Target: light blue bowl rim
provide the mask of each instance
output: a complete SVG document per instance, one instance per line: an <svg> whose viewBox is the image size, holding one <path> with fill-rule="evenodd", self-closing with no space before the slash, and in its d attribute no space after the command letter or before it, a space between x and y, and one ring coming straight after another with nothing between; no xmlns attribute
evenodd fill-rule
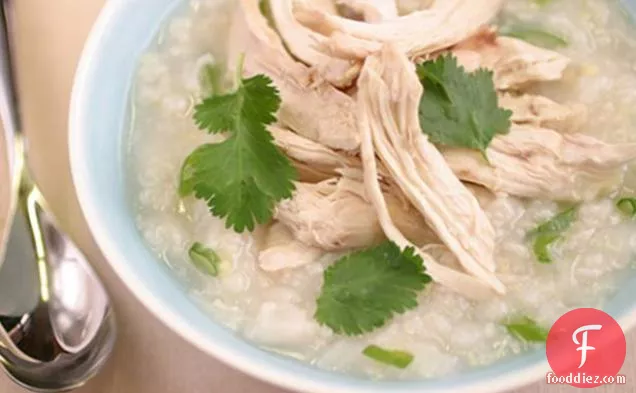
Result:
<svg viewBox="0 0 636 393"><path fill-rule="evenodd" d="M127 191L125 149L129 122L128 113L129 93L138 57L150 43L162 23L184 0L108 0L89 37L78 67L72 95L70 115L70 157L74 181L81 207L98 245L118 275L147 308L175 332L203 351L250 375L288 389L316 393L335 393L496 392L515 388L543 378L549 369L543 350L538 350L485 367L474 369L441 379L414 381L373 381L321 370L300 362L262 350L242 339L233 332L213 321L189 296L185 288L151 252L137 229ZM636 322L636 277L631 277L604 310L617 319L626 331ZM636 0L623 2L632 13L636 8Z"/></svg>

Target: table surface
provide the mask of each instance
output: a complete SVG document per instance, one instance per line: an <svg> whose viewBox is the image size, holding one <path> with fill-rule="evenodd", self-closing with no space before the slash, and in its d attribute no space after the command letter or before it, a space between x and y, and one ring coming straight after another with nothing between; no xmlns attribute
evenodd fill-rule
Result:
<svg viewBox="0 0 636 393"><path fill-rule="evenodd" d="M31 163L40 186L61 223L74 237L93 263L109 289L118 316L119 340L113 356L105 370L77 393L192 393L217 391L218 381L223 381L223 393L284 393L279 389L255 380L205 355L165 327L146 310L114 274L93 241L78 206L71 179L67 154L67 110L74 70L86 36L105 0L20 0L14 2L16 6L16 28L18 73L26 131L31 143ZM628 386L609 386L595 390L602 392L636 392L636 374L634 355L636 351L636 331L628 336L628 358L623 369L628 378ZM574 392L575 388L550 386L540 382L513 393ZM25 393L13 384L0 372L0 393Z"/></svg>

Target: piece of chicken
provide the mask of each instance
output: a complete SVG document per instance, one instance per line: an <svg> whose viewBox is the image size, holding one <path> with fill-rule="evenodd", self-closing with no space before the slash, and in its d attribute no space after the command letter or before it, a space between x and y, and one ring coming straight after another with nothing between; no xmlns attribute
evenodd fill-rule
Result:
<svg viewBox="0 0 636 393"><path fill-rule="evenodd" d="M340 91L324 80L316 80L314 71L302 64L293 60L287 53L279 37L268 25L267 20L261 15L258 5L260 0L240 0L233 22L228 50L229 65L230 69L236 69L238 61L244 53L243 74L248 77L258 74L264 74L270 77L280 93L282 100L281 107L277 116L279 122L308 138L330 147L343 150L356 151L359 147L359 138L355 116L355 104L352 98Z"/></svg>
<svg viewBox="0 0 636 393"><path fill-rule="evenodd" d="M527 94L520 95L504 92L499 94L499 105L506 109L510 109L513 114L511 120L513 123L526 124L538 127L547 128L562 132L575 132L587 121L587 108L582 104L577 104L563 105L553 101L543 96Z"/></svg>
<svg viewBox="0 0 636 393"><path fill-rule="evenodd" d="M349 152L337 151L306 138L278 125L270 125L268 129L272 135L277 146L285 152L299 172L299 181L314 183L323 181L335 177L343 176L362 181L362 175L354 174L356 170L361 172L362 164L359 156L348 154ZM384 168L380 168L380 174L382 181L389 181L390 176ZM347 172L350 168L354 172Z"/></svg>
<svg viewBox="0 0 636 393"><path fill-rule="evenodd" d="M326 147L276 125L271 125L267 128L272 134L276 143L292 161L299 173L299 181L307 183L317 183L341 176L362 183L364 179L362 163L359 157L345 154ZM480 206L485 209L496 199L495 195L485 187L470 183L465 183L466 188L472 192L479 202ZM383 166L378 166L379 177L383 183L383 187L392 191L392 195L401 200L403 204L410 204L403 194L395 192L395 186L387 170ZM395 211L399 212L403 210L413 212L412 206ZM413 220L414 224L419 220ZM415 230L408 233L415 233Z"/></svg>
<svg viewBox="0 0 636 393"><path fill-rule="evenodd" d="M293 237L293 235L286 226L279 222L274 222L269 228L266 235L264 248L259 253L258 259L260 267L266 271L276 271L284 269L293 268L313 263L323 256L325 252L319 248L309 246Z"/></svg>
<svg viewBox="0 0 636 393"><path fill-rule="evenodd" d="M315 69L317 73L333 85L343 88L350 86L358 74L361 66L359 62L331 57L316 49L317 44L321 38L318 34L299 23L293 15L293 0L268 0L275 25L287 48L294 56Z"/></svg>
<svg viewBox="0 0 636 393"><path fill-rule="evenodd" d="M496 88L502 90L522 88L529 83L543 81L552 81L561 79L565 70L570 63L569 58L556 52L535 46L519 39L509 37L497 36L495 28L487 28L481 30L478 34L456 45L451 51L461 65L468 71L473 71L479 68L484 68L492 70L494 74L494 80Z"/></svg>
<svg viewBox="0 0 636 393"><path fill-rule="evenodd" d="M334 15L338 14L335 2L334 0L311 0L313 6L321 10L330 14L334 14Z"/></svg>
<svg viewBox="0 0 636 393"><path fill-rule="evenodd" d="M341 153L308 139L289 130L283 128L277 125L270 125L268 129L274 138L274 141L292 161L299 171L300 179L301 182L318 182L338 176L338 170L353 167L360 168L361 164L359 159L353 156Z"/></svg>
<svg viewBox="0 0 636 393"><path fill-rule="evenodd" d="M460 148L444 148L443 154L446 161L460 179L482 185L496 193L503 193L521 197L573 201L590 200L614 190L620 185L620 178L626 163L636 158L636 144L611 145L582 134L562 134L553 130L524 125L512 125L509 134L496 136L487 150L488 163L479 152Z"/></svg>
<svg viewBox="0 0 636 393"><path fill-rule="evenodd" d="M296 190L292 198L279 202L274 217L283 224L293 233L294 237L305 244L330 251L352 249L365 247L378 242L382 239L382 232L377 230L377 221L372 207L357 195L338 187L338 179L333 179L316 184L296 183Z"/></svg>
<svg viewBox="0 0 636 393"><path fill-rule="evenodd" d="M466 189L453 173L438 150L428 140L427 136L421 132L418 117L418 107L422 93L422 87L415 72L414 66L397 46L387 44L381 53L366 59L358 85L358 115L363 142L361 146L367 190L374 200L379 217L383 217L383 196L378 194L377 165L373 151L377 154L402 191L425 218L428 224L447 247L452 251L466 271L480 282L503 294L506 289L493 273L495 267L493 258L496 233L474 195ZM431 269L433 278L458 290L456 282L448 282L458 272L439 271L441 264ZM402 245L400 236L394 233L392 222L384 222L383 227L389 238Z"/></svg>
<svg viewBox="0 0 636 393"><path fill-rule="evenodd" d="M504 0L446 0L436 2L428 9L417 11L407 15L376 23L361 22L330 14L311 6L309 2L299 2L295 8L295 14L300 22L315 31L330 38L320 46L323 50L338 49L329 54L346 58L357 56L364 57L380 49L382 43L393 43L411 57L415 58L450 47L474 35L485 25L497 16L502 6ZM343 35L349 37L347 44L328 42L332 39L341 40Z"/></svg>
<svg viewBox="0 0 636 393"><path fill-rule="evenodd" d="M340 251L367 247L377 244L386 238L379 224L375 210L366 197L363 183L345 177L330 179L317 184L297 183L293 198L279 202L274 217L289 229L297 239L306 245L329 251ZM411 241L417 244L423 244L433 241L435 237L419 214L410 205L403 202L389 190L385 190L384 194L387 198L391 213L399 227Z"/></svg>
<svg viewBox="0 0 636 393"><path fill-rule="evenodd" d="M407 14L429 8L436 0L397 0L397 6L400 14Z"/></svg>
<svg viewBox="0 0 636 393"><path fill-rule="evenodd" d="M355 61L359 61L374 53L378 52L381 48L382 44L375 41L371 41L355 37L339 31L335 31L330 34L328 38L320 40L316 48L331 56Z"/></svg>
<svg viewBox="0 0 636 393"><path fill-rule="evenodd" d="M483 210L487 210L490 206L498 197L491 191L483 186L471 183L463 183L466 188L473 194L478 201Z"/></svg>
<svg viewBox="0 0 636 393"><path fill-rule="evenodd" d="M439 239L426 222L397 186L393 183L385 180L380 180L380 185L385 199L387 203L389 213L399 229L411 242L419 246L431 243L439 243ZM370 198L364 184L364 172L361 170L357 171L352 168L340 171L344 177L343 177L339 185L344 189L362 198L366 203L371 204ZM378 173L378 179L383 179L383 167ZM378 222L378 229L382 232L381 227ZM353 175L353 172L357 172L357 176Z"/></svg>
<svg viewBox="0 0 636 393"><path fill-rule="evenodd" d="M344 6L352 10L353 12L361 15L364 21L372 23L375 23L393 19L398 17L398 9L395 0L336 0L339 5Z"/></svg>

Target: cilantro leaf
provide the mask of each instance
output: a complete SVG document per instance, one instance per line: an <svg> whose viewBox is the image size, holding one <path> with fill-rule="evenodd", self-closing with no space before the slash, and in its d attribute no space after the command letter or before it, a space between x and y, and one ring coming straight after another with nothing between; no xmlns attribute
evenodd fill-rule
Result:
<svg viewBox="0 0 636 393"><path fill-rule="evenodd" d="M534 45L540 46L551 49L563 47L567 47L569 44L566 38L558 34L537 26L521 25L515 25L513 26L507 26L503 27L498 31L502 35L517 38L528 42Z"/></svg>
<svg viewBox="0 0 636 393"><path fill-rule="evenodd" d="M492 72L484 69L480 69L472 73L467 73L458 63L456 58L451 55L445 55L433 60L417 65L417 74L424 88L424 93L420 101L419 108L420 124L424 133L428 134L432 143L449 146L470 148L479 150L485 155L486 149L496 134L504 134L508 132L510 125L511 111L502 109L498 106L498 99L494 85Z"/></svg>
<svg viewBox="0 0 636 393"><path fill-rule="evenodd" d="M201 271L211 276L218 276L219 272L219 265L221 260L215 251L196 241L191 247L188 252L189 257L192 263Z"/></svg>
<svg viewBox="0 0 636 393"><path fill-rule="evenodd" d="M510 321L505 325L509 333L524 342L546 342L549 331L536 323L535 321L526 316Z"/></svg>
<svg viewBox="0 0 636 393"><path fill-rule="evenodd" d="M636 198L626 197L619 199L616 203L616 207L625 215L629 217L636 217Z"/></svg>
<svg viewBox="0 0 636 393"><path fill-rule="evenodd" d="M399 368L404 369L412 363L414 357L411 353L399 350L388 350L375 345L370 345L364 349L363 354L368 357L379 362Z"/></svg>
<svg viewBox="0 0 636 393"><path fill-rule="evenodd" d="M233 93L208 97L195 107L194 120L198 127L212 133L218 133L228 131L239 133L255 134L259 131L266 132L265 126L276 121L275 113L279 110L281 101L278 91L273 85L271 79L264 75L257 75L241 82L237 90Z"/></svg>
<svg viewBox="0 0 636 393"><path fill-rule="evenodd" d="M544 263L552 263L552 258L550 254L549 247L552 243L562 239L563 232L567 231L571 225L576 220L578 213L578 206L573 206L559 213L549 220L542 223L532 230L528 232L527 237L533 241L533 251L539 262Z"/></svg>
<svg viewBox="0 0 636 393"><path fill-rule="evenodd" d="M205 200L213 215L226 219L226 228L232 228L239 233L247 229L252 231L257 223L265 223L271 219L274 206L278 201L291 197L294 189L293 181L297 178L296 171L290 161L273 142L273 138L265 126L273 123L281 102L278 92L268 77L260 74L240 82L236 92L224 95L211 96L195 107L194 120L198 127L214 134L228 132L229 136L222 143L206 144L201 146L188 156L183 166L180 193L185 194L193 192L196 198Z"/></svg>
<svg viewBox="0 0 636 393"><path fill-rule="evenodd" d="M369 332L384 325L395 314L400 314L417 306L417 295L432 279L426 273L422 260L411 247L401 251L394 242L386 242L378 246L350 254L342 258L324 272L324 280L321 293L317 301L317 310L314 318L321 324L330 327L334 332L353 336Z"/></svg>

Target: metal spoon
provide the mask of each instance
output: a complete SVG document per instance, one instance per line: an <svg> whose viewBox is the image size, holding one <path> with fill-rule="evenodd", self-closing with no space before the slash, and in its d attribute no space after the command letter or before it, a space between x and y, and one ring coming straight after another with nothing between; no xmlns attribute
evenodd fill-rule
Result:
<svg viewBox="0 0 636 393"><path fill-rule="evenodd" d="M26 138L22 133L12 74L8 22L8 0L0 0L0 115L5 134L12 180L10 213L7 222L11 227L0 243L0 364L14 381L32 391L45 392L57 392L70 390L82 385L101 369L112 351L116 336L114 317L106 291L82 254L69 238L58 228L52 215L48 213L47 205L30 175L26 161Z"/></svg>

